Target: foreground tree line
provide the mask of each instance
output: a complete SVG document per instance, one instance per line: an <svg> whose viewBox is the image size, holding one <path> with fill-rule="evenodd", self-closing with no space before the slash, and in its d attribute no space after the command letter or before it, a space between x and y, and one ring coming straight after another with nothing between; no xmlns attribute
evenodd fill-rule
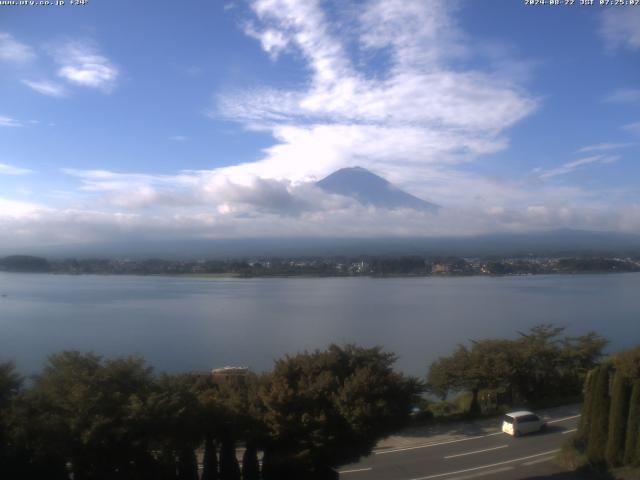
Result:
<svg viewBox="0 0 640 480"><path fill-rule="evenodd" d="M594 332L580 337L563 336L563 328L543 324L519 335L515 340L482 340L463 346L432 364L425 383L393 371L394 355L375 348L331 345L327 350L288 356L276 361L271 373L218 377L192 374L156 375L142 358L103 359L97 355L67 352L51 356L42 372L29 383L20 378L11 363L0 364L0 478L94 479L161 480L270 480L338 478L333 468L369 454L379 439L403 428L411 419L412 407L423 402L424 391L443 396L468 392L472 398L470 414L490 413L503 405L525 404L533 407L551 399L572 399L579 395L588 372L599 364L606 341Z"/></svg>
<svg viewBox="0 0 640 480"><path fill-rule="evenodd" d="M627 466L640 467L640 347L618 354L589 372L585 385L585 394L583 411L577 434L568 446L580 456L576 466L586 465L600 469Z"/></svg>
<svg viewBox="0 0 640 480"><path fill-rule="evenodd" d="M377 348L342 347L332 346L325 350L285 357L277 362L269 374L216 379L206 375L154 375L141 358L105 360L95 355L67 352L51 356L42 372L27 388L10 363L0 364L0 478L38 478L74 480L111 479L198 480L197 453L202 452L202 480L337 478L331 467L355 460L371 452L376 441L403 426L420 390L419 382L391 370L396 357ZM240 443L245 453L240 466L235 454ZM263 455L259 468L258 450Z"/></svg>

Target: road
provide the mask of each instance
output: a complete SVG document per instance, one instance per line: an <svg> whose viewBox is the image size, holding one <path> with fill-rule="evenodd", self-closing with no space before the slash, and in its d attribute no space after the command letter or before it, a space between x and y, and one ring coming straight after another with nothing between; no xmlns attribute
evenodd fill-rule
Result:
<svg viewBox="0 0 640 480"><path fill-rule="evenodd" d="M567 417L555 418L546 418L549 427L543 432L515 438L496 430L485 434L376 451L371 455L354 464L344 466L339 469L341 480L459 480L477 478L504 480L522 479L555 474L562 471L551 462L559 448L576 429L579 415L572 415Z"/></svg>

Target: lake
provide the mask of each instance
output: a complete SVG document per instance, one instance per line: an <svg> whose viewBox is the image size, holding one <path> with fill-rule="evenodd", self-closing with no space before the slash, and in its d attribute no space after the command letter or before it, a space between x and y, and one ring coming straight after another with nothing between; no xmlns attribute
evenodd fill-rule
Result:
<svg viewBox="0 0 640 480"><path fill-rule="evenodd" d="M640 273L599 275L519 276L515 277L323 278L204 279L180 277L89 276L0 273L0 360L14 359L23 374L39 372L49 354L70 348L111 356L140 354L159 371L199 371L227 365L247 366L256 371L270 370L273 360L287 353L324 347L333 342L354 342L364 346L380 345L398 354L397 368L411 374L424 375L430 362L466 340L494 337L516 337L518 332L540 323L553 323L567 327L568 334L576 335L595 330L611 340L611 351L640 344Z"/></svg>

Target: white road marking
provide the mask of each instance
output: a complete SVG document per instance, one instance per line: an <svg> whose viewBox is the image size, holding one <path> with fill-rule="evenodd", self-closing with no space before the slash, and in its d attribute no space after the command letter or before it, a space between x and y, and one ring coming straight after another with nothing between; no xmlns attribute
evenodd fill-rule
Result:
<svg viewBox="0 0 640 480"><path fill-rule="evenodd" d="M458 439L435 443L430 443L407 447L396 448L387 450L375 451L373 455L379 455L400 452L432 447L467 441L498 435L503 434L502 430L497 432L483 435L480 435L466 438ZM580 417L582 415L576 415L546 422L548 424L556 423Z"/></svg>
<svg viewBox="0 0 640 480"><path fill-rule="evenodd" d="M504 445L500 446L469 452L458 454L457 454L446 456L443 458L448 459L455 458L474 454L491 451L509 447L507 446L509 445Z"/></svg>
<svg viewBox="0 0 640 480"><path fill-rule="evenodd" d="M571 416L559 419L546 422L548 424L556 423L568 420L577 418L581 416L580 414L572 416Z"/></svg>
<svg viewBox="0 0 640 480"><path fill-rule="evenodd" d="M482 466L475 467L457 471L438 474L415 478L410 480L425 480L464 473L498 466L521 461L542 456L554 454L560 450L556 449L557 450L548 451L528 456L510 460L504 461Z"/></svg>
<svg viewBox="0 0 640 480"><path fill-rule="evenodd" d="M577 431L577 428L572 428L574 429L570 429L562 432L560 433L565 434L571 433Z"/></svg>
<svg viewBox="0 0 640 480"><path fill-rule="evenodd" d="M370 471L372 470L372 467L366 467L368 468L364 468L347 470L338 471L339 474L344 474L361 472Z"/></svg>
<svg viewBox="0 0 640 480"><path fill-rule="evenodd" d="M540 463L548 462L554 459L553 458L553 456L545 457L545 458L538 459L523 463L522 465L525 466L531 466Z"/></svg>
<svg viewBox="0 0 640 480"><path fill-rule="evenodd" d="M506 471L513 470L515 467L509 466L501 468L473 474L457 477L453 477L448 480L467 480L478 477L492 475Z"/></svg>
<svg viewBox="0 0 640 480"><path fill-rule="evenodd" d="M461 442L473 440L502 434L504 432L496 432L490 434L482 435L459 439L436 443L423 444L421 445L394 449L375 452L374 451L375 455L385 454L398 452L410 450L419 449L437 446Z"/></svg>

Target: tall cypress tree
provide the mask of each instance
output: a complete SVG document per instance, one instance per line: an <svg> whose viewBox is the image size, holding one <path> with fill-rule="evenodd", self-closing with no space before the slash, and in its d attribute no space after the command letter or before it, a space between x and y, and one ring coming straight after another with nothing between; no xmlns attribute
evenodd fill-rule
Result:
<svg viewBox="0 0 640 480"><path fill-rule="evenodd" d="M605 457L609 466L616 467L622 465L625 447L626 432L629 409L630 391L628 380L622 372L616 372L614 376L611 399L611 405L609 418L608 437Z"/></svg>
<svg viewBox="0 0 640 480"><path fill-rule="evenodd" d="M259 464L257 456L257 449L254 441L248 441L246 447L243 457L242 466L242 476L243 480L259 480L260 478Z"/></svg>
<svg viewBox="0 0 640 480"><path fill-rule="evenodd" d="M605 454L608 436L607 433L609 421L610 400L609 393L609 385L610 369L609 365L602 365L598 368L596 381L593 393L594 397L589 421L590 425L587 449L587 456L591 464L595 466L603 466L605 463Z"/></svg>
<svg viewBox="0 0 640 480"><path fill-rule="evenodd" d="M261 472L263 480L278 480L277 475L274 468L273 456L272 450L267 448L263 451L262 466L262 470Z"/></svg>
<svg viewBox="0 0 640 480"><path fill-rule="evenodd" d="M585 440L589 437L591 414L593 405L595 384L597 379L598 368L594 368L588 372L585 382L583 406L581 417L580 417L578 429L576 437L581 440Z"/></svg>
<svg viewBox="0 0 640 480"><path fill-rule="evenodd" d="M177 480L177 464L175 455L172 450L167 448L162 451L158 460L158 467L157 478L160 480Z"/></svg>
<svg viewBox="0 0 640 480"><path fill-rule="evenodd" d="M220 458L220 480L241 480L241 474L239 465L236 456L235 442L229 436L223 439Z"/></svg>
<svg viewBox="0 0 640 480"><path fill-rule="evenodd" d="M632 461L631 464L635 466L640 466L640 431L638 434L638 439L636 443L636 448L635 457Z"/></svg>
<svg viewBox="0 0 640 480"><path fill-rule="evenodd" d="M198 480L197 463L196 455L194 450L187 445L180 450L178 458L178 480Z"/></svg>
<svg viewBox="0 0 640 480"><path fill-rule="evenodd" d="M203 471L201 480L219 480L218 465L218 461L217 456L216 447L211 436L207 435L205 442L205 446L203 462Z"/></svg>
<svg viewBox="0 0 640 480"><path fill-rule="evenodd" d="M633 381L630 403L629 413L627 421L627 431L625 449L623 460L625 465L630 465L635 463L640 464L640 379Z"/></svg>

